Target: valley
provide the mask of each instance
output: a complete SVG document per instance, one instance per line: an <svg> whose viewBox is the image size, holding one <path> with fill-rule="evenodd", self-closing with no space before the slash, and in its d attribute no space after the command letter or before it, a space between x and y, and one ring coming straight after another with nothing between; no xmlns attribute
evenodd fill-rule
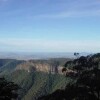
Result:
<svg viewBox="0 0 100 100"><path fill-rule="evenodd" d="M53 58L55 59L43 60L23 60L7 59L0 59L0 77L4 77L9 81L11 81L17 84L21 87L21 89L19 93L19 100L35 100L39 97L43 95L45 95L53 92L58 89L64 89L66 85L66 80L70 80L70 79L65 77L62 72L62 69L66 61L68 61L71 59L61 58Z"/></svg>

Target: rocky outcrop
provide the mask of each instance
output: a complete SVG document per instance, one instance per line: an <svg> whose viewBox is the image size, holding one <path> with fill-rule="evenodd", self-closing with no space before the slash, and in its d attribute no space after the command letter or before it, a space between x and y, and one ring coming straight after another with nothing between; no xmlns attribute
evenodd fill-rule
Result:
<svg viewBox="0 0 100 100"><path fill-rule="evenodd" d="M46 62L37 62L27 61L25 62L24 62L16 67L16 70L25 70L29 72L38 71L49 73L55 74L56 73L62 74L62 69L63 67L59 65L53 64Z"/></svg>

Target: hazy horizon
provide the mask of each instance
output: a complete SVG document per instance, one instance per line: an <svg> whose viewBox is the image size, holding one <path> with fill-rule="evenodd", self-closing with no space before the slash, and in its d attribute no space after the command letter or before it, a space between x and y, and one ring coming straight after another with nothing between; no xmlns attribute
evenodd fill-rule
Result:
<svg viewBox="0 0 100 100"><path fill-rule="evenodd" d="M45 60L55 58L71 58L72 59L77 57L74 55L74 52L40 52L42 53L38 52L33 53L23 52L0 52L0 59L10 59L25 60L33 60L31 59L36 60L40 60L38 59ZM91 54L95 54L93 53L88 53L82 52L84 53L79 53L79 56L86 56Z"/></svg>

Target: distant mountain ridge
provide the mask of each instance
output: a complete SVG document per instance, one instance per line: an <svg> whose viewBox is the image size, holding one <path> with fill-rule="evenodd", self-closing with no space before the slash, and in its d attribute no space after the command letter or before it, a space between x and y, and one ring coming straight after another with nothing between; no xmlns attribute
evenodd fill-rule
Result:
<svg viewBox="0 0 100 100"><path fill-rule="evenodd" d="M51 53L47 52L49 53L42 52L44 53L40 52L42 53L19 53L15 52L17 53L9 52L0 52L0 58L3 59L11 59L24 60L37 59L44 59L57 58L74 58L74 56L75 58L74 53L70 52L66 52L64 53L65 52L52 53L54 52ZM82 52L84 53L80 53L80 56L84 55L85 56L89 55L90 54L92 53L88 53Z"/></svg>

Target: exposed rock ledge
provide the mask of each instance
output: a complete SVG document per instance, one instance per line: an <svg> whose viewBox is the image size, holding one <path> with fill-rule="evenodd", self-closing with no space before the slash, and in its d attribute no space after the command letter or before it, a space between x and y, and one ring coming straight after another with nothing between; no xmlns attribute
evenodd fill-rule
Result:
<svg viewBox="0 0 100 100"><path fill-rule="evenodd" d="M16 70L25 70L29 72L38 71L49 73L51 72L52 74L56 74L57 73L62 74L62 70L63 66L56 64L51 64L47 62L37 62L27 61L21 64L16 67Z"/></svg>

